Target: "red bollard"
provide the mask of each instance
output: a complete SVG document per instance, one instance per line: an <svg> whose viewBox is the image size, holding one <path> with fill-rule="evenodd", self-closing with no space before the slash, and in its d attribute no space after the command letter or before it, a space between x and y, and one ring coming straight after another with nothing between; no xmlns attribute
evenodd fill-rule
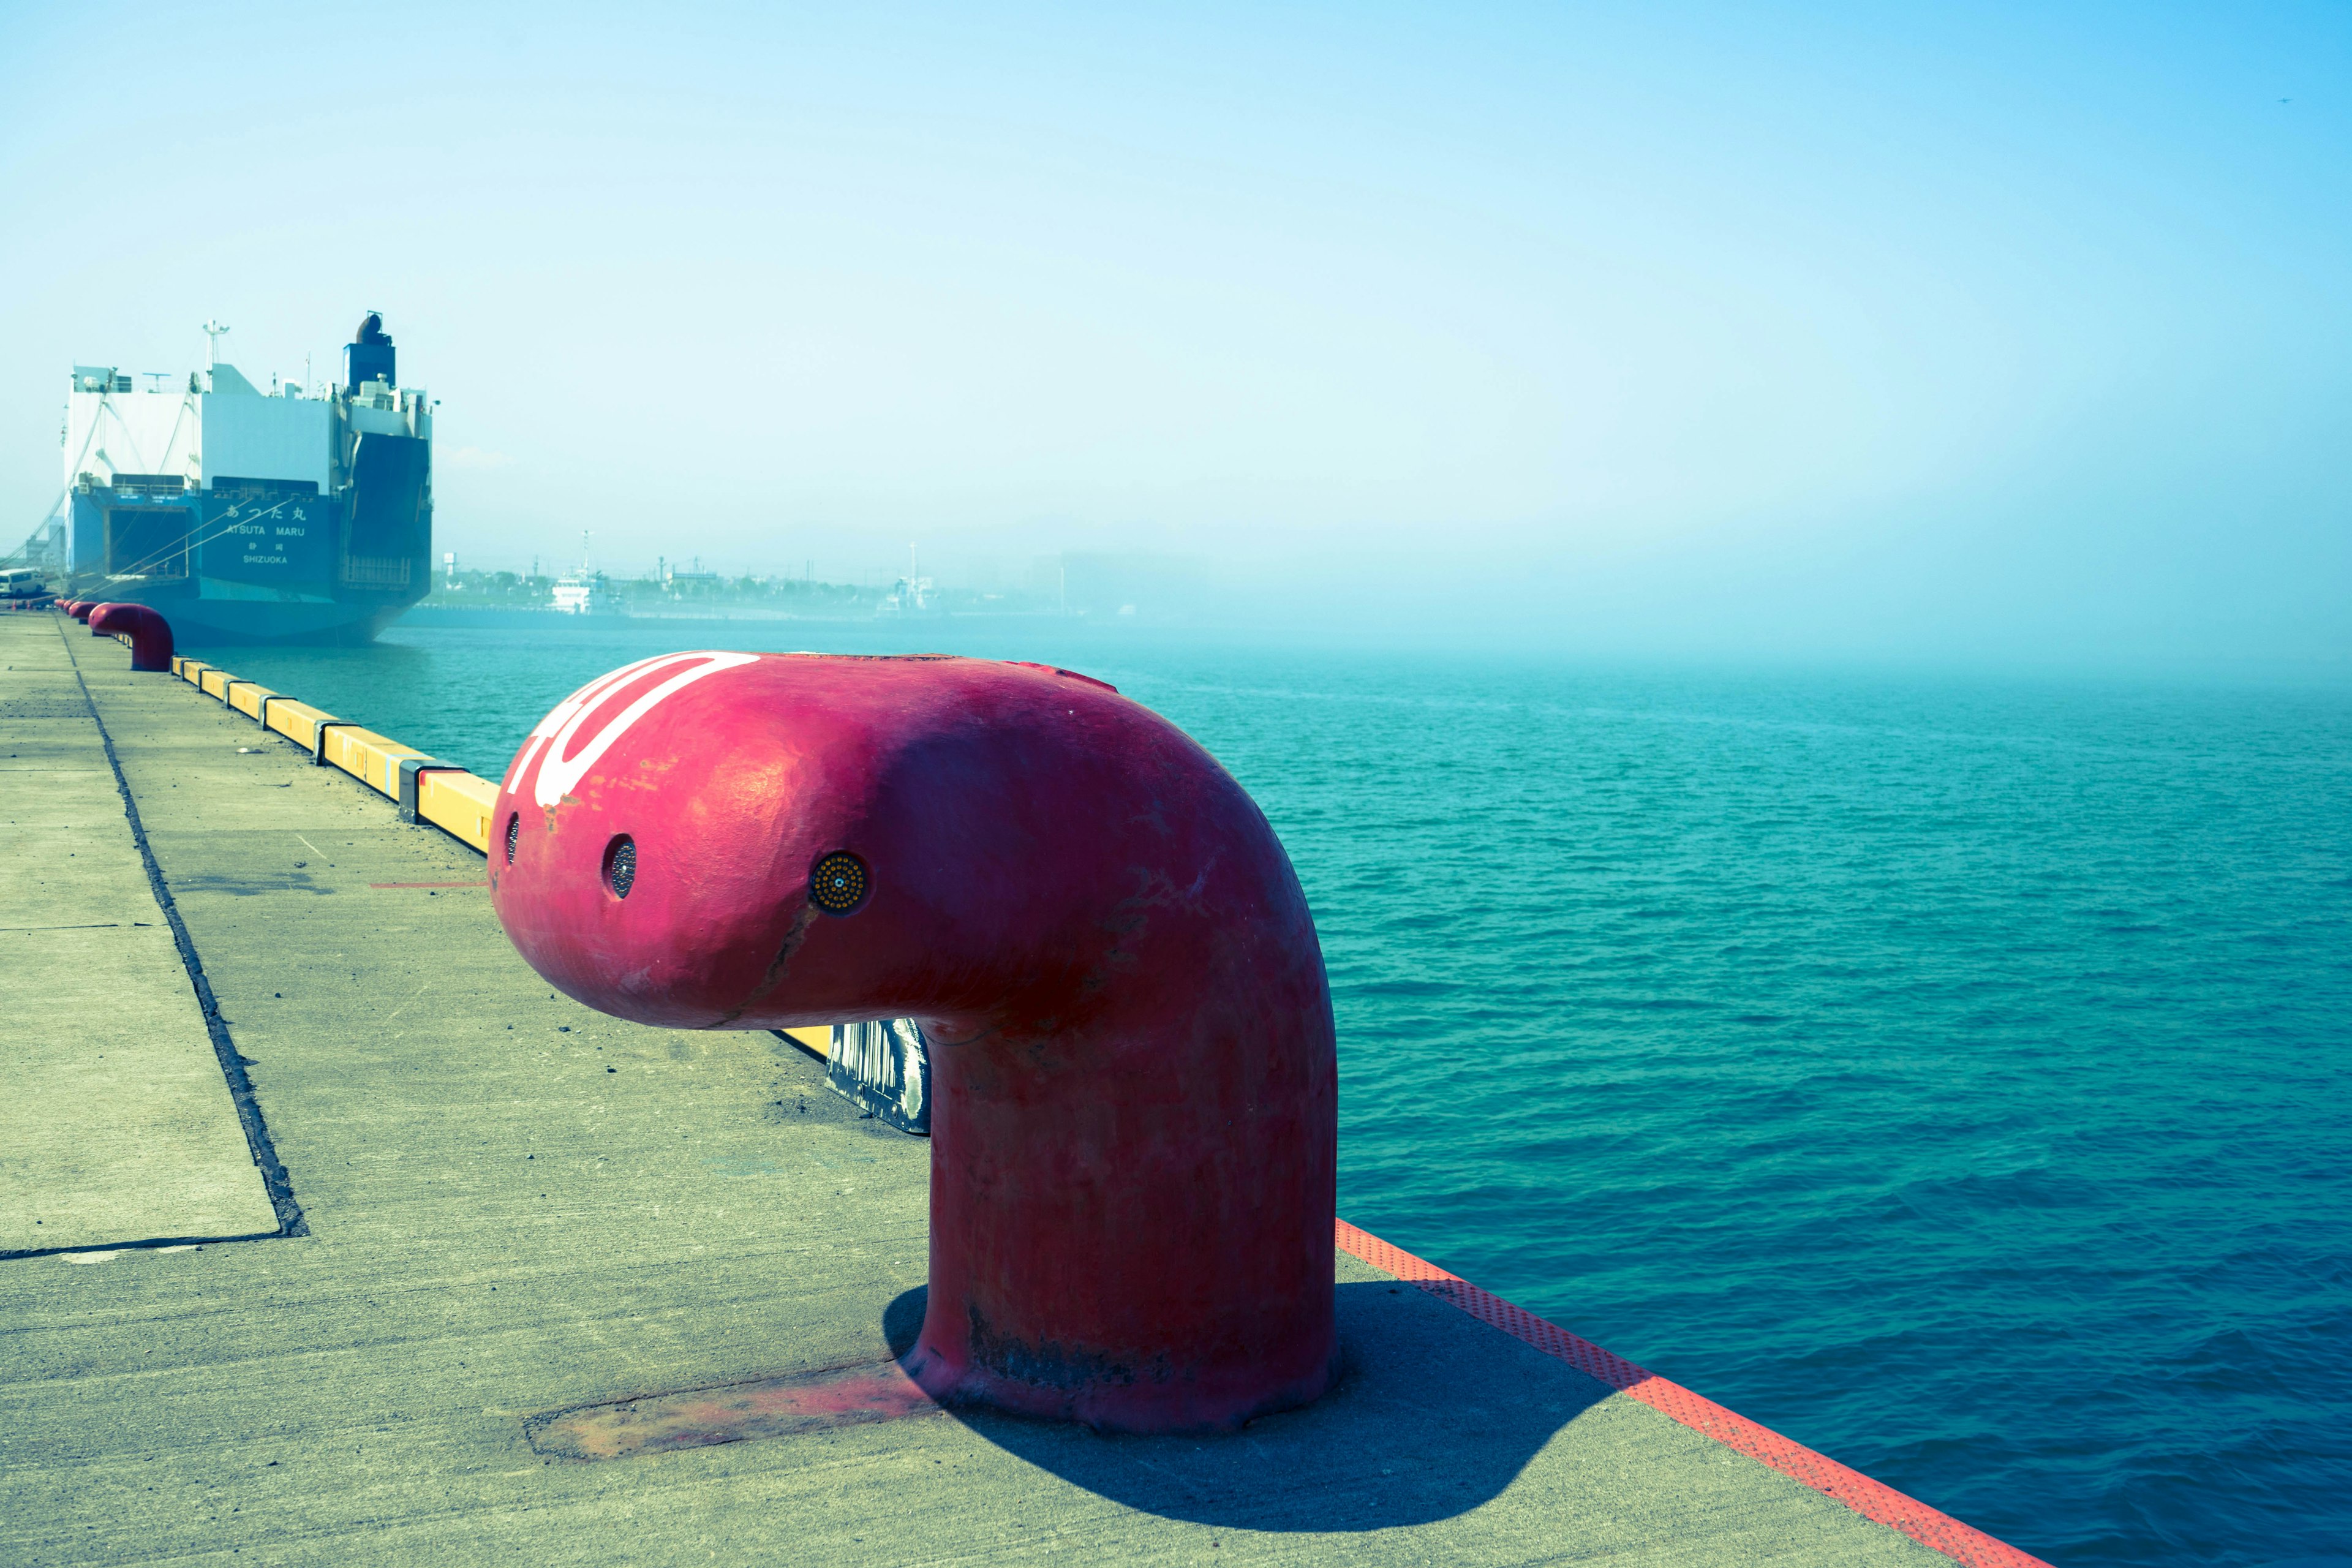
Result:
<svg viewBox="0 0 2352 1568"><path fill-rule="evenodd" d="M507 932L533 969L576 999L617 1016L670 1027L751 1029L913 1016L932 1046L933 1093L929 1300L907 1370L932 1396L1142 1433L1223 1428L1317 1398L1332 1378L1336 1066L1332 1012L1319 946L1297 879L1265 816L1231 776L1177 728L1097 681L1042 668L933 657L886 658L701 652L642 660L585 686L541 721L510 763L492 817L491 891Z"/></svg>
<svg viewBox="0 0 2352 1568"><path fill-rule="evenodd" d="M128 634L131 641L133 671L171 671L174 647L173 634L167 619L151 607L139 604L113 603L99 606L89 617L93 635Z"/></svg>
<svg viewBox="0 0 2352 1568"><path fill-rule="evenodd" d="M89 606L87 615L83 617L89 626L90 635L100 637L108 635L98 628L97 623L100 614L113 606L114 602L100 602Z"/></svg>
<svg viewBox="0 0 2352 1568"><path fill-rule="evenodd" d="M74 601L71 605L69 612L78 621L86 621L92 613L100 606L96 602Z"/></svg>

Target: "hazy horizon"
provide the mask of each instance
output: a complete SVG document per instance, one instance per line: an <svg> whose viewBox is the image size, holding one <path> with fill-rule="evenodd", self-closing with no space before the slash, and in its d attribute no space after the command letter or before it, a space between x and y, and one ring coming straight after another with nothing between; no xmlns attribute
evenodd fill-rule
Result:
<svg viewBox="0 0 2352 1568"><path fill-rule="evenodd" d="M1160 558L1194 578L1210 619L1588 652L2352 670L2351 297L2352 16L2330 8L2023 10L1892 17L1838 8L1127 13L915 8L856 16L529 7L488 16L424 5L390 26L285 6L224 13L106 6L1 13L0 550L37 526L58 491L58 410L72 363L181 374L204 363L203 321L228 321L221 355L256 379L329 374L362 309L383 309L407 382L438 397L436 546L479 565L572 560L584 529L608 569L643 571L658 556L854 581L902 570L910 542L941 578L969 580L1057 552Z"/></svg>

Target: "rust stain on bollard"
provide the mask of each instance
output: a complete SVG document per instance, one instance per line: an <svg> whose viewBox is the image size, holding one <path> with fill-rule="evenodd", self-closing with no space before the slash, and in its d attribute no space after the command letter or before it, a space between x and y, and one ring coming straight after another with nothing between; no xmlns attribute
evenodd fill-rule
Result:
<svg viewBox="0 0 2352 1568"><path fill-rule="evenodd" d="M524 1427L534 1451L548 1457L581 1460L611 1459L940 1413L941 1408L893 1361L849 1363L803 1374L586 1406L531 1417Z"/></svg>

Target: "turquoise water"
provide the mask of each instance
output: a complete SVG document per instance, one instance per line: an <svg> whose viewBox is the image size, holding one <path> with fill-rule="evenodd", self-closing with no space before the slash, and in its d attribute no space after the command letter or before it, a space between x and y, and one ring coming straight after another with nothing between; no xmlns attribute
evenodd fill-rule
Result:
<svg viewBox="0 0 2352 1568"><path fill-rule="evenodd" d="M1594 668L1523 659L1247 649L1039 626L952 622L934 629L641 624L548 635L400 629L368 651L222 650L228 667L496 777L528 725L581 681L631 658L682 646L949 651L1055 661L1108 679L1188 729L1255 794L1285 839L1315 907L1334 985L1342 1060L1341 1212L1360 1224L1789 1436L2059 1564L2352 1564L2352 692Z"/></svg>

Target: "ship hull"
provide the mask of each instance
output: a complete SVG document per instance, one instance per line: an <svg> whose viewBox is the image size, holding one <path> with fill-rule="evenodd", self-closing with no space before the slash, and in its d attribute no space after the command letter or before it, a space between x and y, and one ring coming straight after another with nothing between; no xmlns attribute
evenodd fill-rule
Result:
<svg viewBox="0 0 2352 1568"><path fill-rule="evenodd" d="M113 486L79 484L69 497L73 564L67 592L75 598L144 604L164 616L184 645L242 643L343 645L370 641L427 590L432 521L418 459L415 473L372 490L359 483L325 496L279 481L250 480L206 490L155 479Z"/></svg>
<svg viewBox="0 0 2352 1568"><path fill-rule="evenodd" d="M100 579L72 591L79 597L148 605L171 622L176 643L184 647L233 645L352 646L371 642L408 607L405 603L356 604L328 602L277 602L250 599L206 599L190 595L158 592L148 586L107 583Z"/></svg>

